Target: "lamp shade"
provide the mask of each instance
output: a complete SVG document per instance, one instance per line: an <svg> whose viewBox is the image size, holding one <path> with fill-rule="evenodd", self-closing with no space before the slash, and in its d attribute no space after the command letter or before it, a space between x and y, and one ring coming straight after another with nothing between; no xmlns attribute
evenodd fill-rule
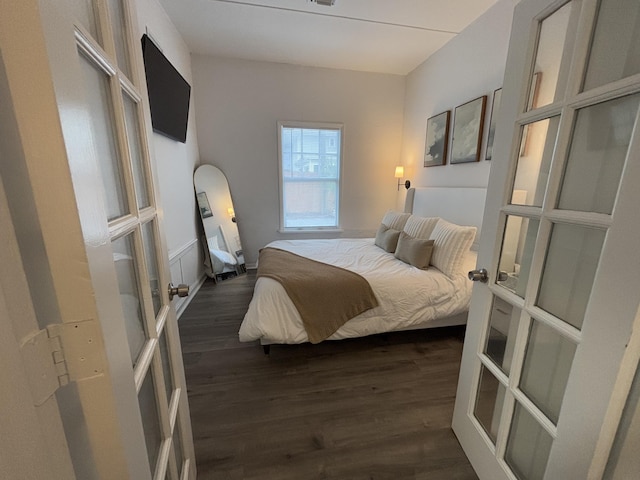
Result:
<svg viewBox="0 0 640 480"><path fill-rule="evenodd" d="M403 178L404 176L404 167L402 166L396 166L395 169L395 178Z"/></svg>

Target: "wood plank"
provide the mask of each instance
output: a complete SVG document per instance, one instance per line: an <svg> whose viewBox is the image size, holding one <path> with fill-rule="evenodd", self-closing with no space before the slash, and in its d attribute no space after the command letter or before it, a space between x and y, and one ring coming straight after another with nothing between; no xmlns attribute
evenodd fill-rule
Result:
<svg viewBox="0 0 640 480"><path fill-rule="evenodd" d="M316 479L387 479L400 480L477 479L450 427L462 347L462 329L458 327L377 335L366 338L298 345L273 345L269 356L265 356L259 342L239 343L237 333L253 292L255 270L243 275L214 284L207 281L181 317L179 325L181 336L193 429L199 479L287 480Z"/></svg>

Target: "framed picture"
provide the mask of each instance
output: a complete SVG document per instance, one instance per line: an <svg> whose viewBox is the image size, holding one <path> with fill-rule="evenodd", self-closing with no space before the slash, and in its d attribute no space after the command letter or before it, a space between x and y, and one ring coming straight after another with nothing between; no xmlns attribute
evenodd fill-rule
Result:
<svg viewBox="0 0 640 480"><path fill-rule="evenodd" d="M450 164L474 162L479 161L487 97L488 96L484 95L459 106L455 110L453 129L453 136Z"/></svg>
<svg viewBox="0 0 640 480"><path fill-rule="evenodd" d="M424 167L438 166L446 164L449 135L449 129L450 111L445 111L428 119L427 122L424 163Z"/></svg>
<svg viewBox="0 0 640 480"><path fill-rule="evenodd" d="M492 106L490 115L489 130L486 151L485 156L485 160L491 160L496 127L497 115L498 111L500 107L501 99L502 87L494 91L492 102Z"/></svg>
<svg viewBox="0 0 640 480"><path fill-rule="evenodd" d="M197 192L197 200L200 211L201 216L204 220L204 218L212 217L213 215L206 193L207 192Z"/></svg>

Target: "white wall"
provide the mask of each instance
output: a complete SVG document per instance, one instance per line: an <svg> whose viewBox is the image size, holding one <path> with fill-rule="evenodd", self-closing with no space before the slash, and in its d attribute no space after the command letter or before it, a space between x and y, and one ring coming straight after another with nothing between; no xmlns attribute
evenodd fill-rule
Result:
<svg viewBox="0 0 640 480"><path fill-rule="evenodd" d="M168 58L193 87L187 141L185 145L154 133L153 151L157 167L162 210L170 258L185 257L172 271L187 271L187 276L202 276L201 255L194 246L200 230L193 192L192 174L198 163L209 163L220 168L228 176L248 265L255 264L258 249L271 240L282 238L307 237L311 234L278 234L279 210L276 121L285 120L341 122L345 124L345 153L341 218L344 236L364 236L373 234L385 210L403 205L404 189L398 195L392 167L403 163L414 186L485 186L488 181L490 162L422 168L426 118L483 94L489 95L501 85L515 0L502 0L406 77L218 58L196 55L190 57L188 49L157 0L138 0L139 36L148 29ZM482 151L483 157L488 127L488 109Z"/></svg>
<svg viewBox="0 0 640 480"><path fill-rule="evenodd" d="M366 73L194 55L192 61L196 115L201 161L219 167L228 178L247 264L255 264L259 248L277 238L318 237L318 234L279 234L279 201L277 143L277 120L340 122L345 124L341 218L342 236L373 236L385 211L395 206L397 191L394 167L400 159L405 76ZM333 233L322 236L339 236Z"/></svg>
<svg viewBox="0 0 640 480"><path fill-rule="evenodd" d="M404 124L401 163L405 165L406 175L414 186L487 186L491 162L484 159L493 91L501 87L504 73L513 13L517 0L501 0L458 35L407 76L404 110ZM487 109L480 162L423 168L427 118L451 109L451 133L455 107L483 95L488 95ZM397 201L402 205L404 194Z"/></svg>
<svg viewBox="0 0 640 480"><path fill-rule="evenodd" d="M145 33L149 33L168 59L192 87L186 143L177 142L157 133L153 134L152 154L156 165L160 203L159 207L163 221L172 274L172 282L192 285L204 275L201 249L197 241L200 234L199 217L196 209L193 182L193 173L199 162L191 64L191 56L187 46L162 7L157 0L137 0L138 39Z"/></svg>

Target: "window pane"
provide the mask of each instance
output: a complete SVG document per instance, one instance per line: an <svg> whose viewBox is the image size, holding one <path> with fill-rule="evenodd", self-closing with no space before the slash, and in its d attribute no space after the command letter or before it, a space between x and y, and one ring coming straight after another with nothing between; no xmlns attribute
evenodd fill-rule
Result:
<svg viewBox="0 0 640 480"><path fill-rule="evenodd" d="M561 336L552 328L534 320L530 330L520 384L520 388L548 418L557 424L565 389L576 348L575 344Z"/></svg>
<svg viewBox="0 0 640 480"><path fill-rule="evenodd" d="M485 344L484 353L492 359L508 376L510 369L521 310L498 297L494 297L489 326L489 330Z"/></svg>
<svg viewBox="0 0 640 480"><path fill-rule="evenodd" d="M488 369L482 366L481 371L478 390L474 412L475 416L491 439L495 445L497 436L502 408L505 395L505 388Z"/></svg>
<svg viewBox="0 0 640 480"><path fill-rule="evenodd" d="M593 38L585 81L584 90L594 88L635 74L640 73L640 2L636 0L602 0L599 10L599 14Z"/></svg>
<svg viewBox="0 0 640 480"><path fill-rule="evenodd" d="M146 444L151 471L155 471L162 439L154 384L150 368L138 394L139 404Z"/></svg>
<svg viewBox="0 0 640 480"><path fill-rule="evenodd" d="M106 212L109 220L119 217L127 212L125 192L119 154L115 139L115 133L113 129L113 120L112 103L108 76L98 68L80 52L82 72L87 96L87 106L89 110L90 127L92 135L93 151L97 158L104 186Z"/></svg>
<svg viewBox="0 0 640 480"><path fill-rule="evenodd" d="M545 472L553 439L520 404L516 403L505 454L505 460L519 480L542 480Z"/></svg>
<svg viewBox="0 0 640 480"><path fill-rule="evenodd" d="M558 206L562 209L603 213L608 214L612 212L628 150L632 132L640 102L640 93L591 106L578 111L565 172Z"/></svg>
<svg viewBox="0 0 640 480"><path fill-rule="evenodd" d="M566 68L563 62L569 61L569 54L563 59L563 54L572 6L572 2L569 2L544 20L541 24L533 78L531 82L529 100L527 110L538 108L549 104L556 100L562 93L562 85L566 79Z"/></svg>
<svg viewBox="0 0 640 480"><path fill-rule="evenodd" d="M573 225L555 224L553 228L545 261L537 303L539 307L578 328L582 327L583 320L596 272L605 235L605 231Z"/></svg>
<svg viewBox="0 0 640 480"><path fill-rule="evenodd" d="M154 222L150 221L142 226L142 233L148 277L149 277L151 295L153 304L154 314L156 318L162 305L162 300L160 286L160 281L159 277L155 244L156 237L154 227Z"/></svg>
<svg viewBox="0 0 640 480"><path fill-rule="evenodd" d="M340 165L341 145L341 129L308 128L283 126L280 131L281 153L283 228L338 227Z"/></svg>
<svg viewBox="0 0 640 480"><path fill-rule="evenodd" d="M539 220L509 215L507 218L500 257L499 269L500 273L497 278L497 283L515 293L522 298L524 298L530 270L534 247L539 225Z"/></svg>
<svg viewBox="0 0 640 480"><path fill-rule="evenodd" d="M146 177L143 165L143 157L141 145L141 139L138 118L138 104L128 95L123 90L123 101L125 109L125 115L128 144L130 153L136 193L138 208L143 208L150 205L149 200L146 182Z"/></svg>
<svg viewBox="0 0 640 480"><path fill-rule="evenodd" d="M340 130L303 129L299 128L294 129L285 127L282 132L283 170L283 177L306 178L338 178L339 174Z"/></svg>
<svg viewBox="0 0 640 480"><path fill-rule="evenodd" d="M134 261L134 255L131 235L116 240L112 243L113 253L123 312L126 330L132 361L135 367L138 357L146 341L143 314L141 306L141 297L138 288L138 284Z"/></svg>
<svg viewBox="0 0 640 480"><path fill-rule="evenodd" d="M323 227L338 227L338 213L337 209L338 199L338 187L336 182L286 182L284 187L285 217L285 227L289 228L312 227L316 226Z"/></svg>
<svg viewBox="0 0 640 480"><path fill-rule="evenodd" d="M511 204L541 206L545 192L558 130L560 116L550 118L522 126L521 143L517 165L511 202Z"/></svg>

